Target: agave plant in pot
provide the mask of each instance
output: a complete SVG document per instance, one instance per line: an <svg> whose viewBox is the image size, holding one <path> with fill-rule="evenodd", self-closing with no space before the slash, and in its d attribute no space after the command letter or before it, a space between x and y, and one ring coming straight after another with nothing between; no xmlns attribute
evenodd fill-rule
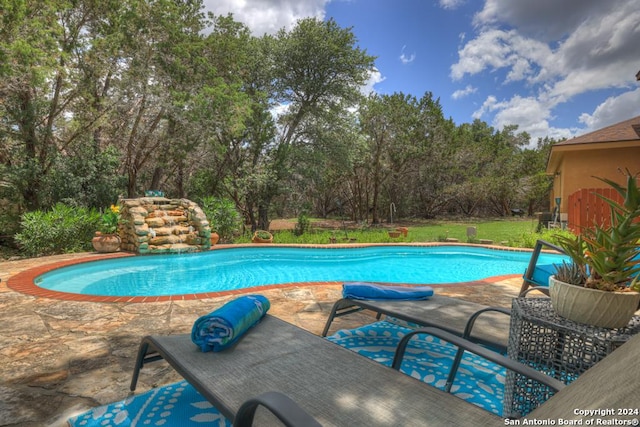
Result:
<svg viewBox="0 0 640 427"><path fill-rule="evenodd" d="M626 326L639 307L640 299L640 212L640 194L637 181L638 174L633 175L627 170L627 185L624 187L608 179L598 178L612 187L622 198L622 204L598 194L610 207L610 224L596 226L582 230L582 234L572 237L559 237L559 244L565 251L571 261L558 266L556 274L550 278L549 287L552 304L556 312L566 318L579 322L607 328L617 328Z"/></svg>

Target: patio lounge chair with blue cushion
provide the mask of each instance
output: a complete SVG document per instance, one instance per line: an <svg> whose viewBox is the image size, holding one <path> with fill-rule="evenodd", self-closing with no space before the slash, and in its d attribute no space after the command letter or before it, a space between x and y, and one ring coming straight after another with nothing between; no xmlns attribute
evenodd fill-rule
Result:
<svg viewBox="0 0 640 427"><path fill-rule="evenodd" d="M273 391L286 395L323 426L458 425L492 425L498 417L474 405L463 406L463 412L457 409L462 400L406 375L368 359L268 314L232 346L220 352L203 352L192 343L190 335L148 336L142 339L130 389L135 390L141 368L148 363L164 359L229 420L235 420L239 408L254 396ZM282 425L267 411L259 409L256 413L258 425ZM520 369L522 373L544 378L561 388L562 384L531 369L507 359L512 366Z"/></svg>
<svg viewBox="0 0 640 427"><path fill-rule="evenodd" d="M406 375L372 361L274 317L267 315L232 347L219 352L201 352L191 341L189 335L143 337L132 381L132 390L136 385L140 368L152 361L164 359L230 420L251 426L253 409L257 408L255 421L257 425L282 425L281 421L250 399L271 391L286 395L286 402L294 402L305 417L310 415L322 426L379 426L402 425L440 426L445 425L473 426L480 425L506 425L502 418ZM636 388L640 380L640 336L636 336L617 349L571 384L562 389L528 416L529 419L605 419L607 414L588 415L587 409L612 409L619 412L607 417L630 420L638 416L617 411L637 408ZM533 370L508 359L508 364L526 374ZM235 416L246 401L250 401L249 415ZM271 403L280 401L279 394L271 395ZM549 385L553 387L556 380L547 377ZM297 424L293 421L284 425L305 425L305 421ZM280 413L289 414L286 404ZM454 341L460 340L455 336L447 336ZM542 375L534 371L533 376Z"/></svg>

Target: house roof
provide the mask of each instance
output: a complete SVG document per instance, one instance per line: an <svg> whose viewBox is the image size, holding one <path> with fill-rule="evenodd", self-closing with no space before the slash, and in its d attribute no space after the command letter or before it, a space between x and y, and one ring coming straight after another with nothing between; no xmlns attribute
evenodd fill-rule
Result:
<svg viewBox="0 0 640 427"><path fill-rule="evenodd" d="M628 120L614 124L596 131L592 132L555 144L554 146L561 146L578 144L601 143L605 142L640 141L640 116L638 116Z"/></svg>
<svg viewBox="0 0 640 427"><path fill-rule="evenodd" d="M640 115L628 120L614 124L605 128L554 144L551 149L547 163L546 173L551 175L556 173L561 164L566 153L571 152L589 150L608 150L617 148L634 147L640 148Z"/></svg>

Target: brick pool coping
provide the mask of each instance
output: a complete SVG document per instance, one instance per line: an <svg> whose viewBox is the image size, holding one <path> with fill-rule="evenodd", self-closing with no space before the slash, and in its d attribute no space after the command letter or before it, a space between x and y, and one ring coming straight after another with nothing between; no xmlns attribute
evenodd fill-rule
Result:
<svg viewBox="0 0 640 427"><path fill-rule="evenodd" d="M110 303L143 303L194 300L244 294L257 290L267 290L303 286L340 285L344 282L299 282L265 285L234 290L188 294L157 296L102 296L71 293L51 290L39 287L34 283L37 277L47 272L60 268L77 264L133 256L154 256L152 255L138 255L127 252L112 253L54 262L31 268L16 274L8 279L7 286L14 291L37 297L71 301L76 301ZM479 281L433 284L425 284L434 287L446 287L455 285L470 286L481 286L519 277L521 276L516 274L489 277ZM281 245L273 244L269 246L290 247L308 247L328 249L337 248L353 248L371 246L381 246L389 244L348 244L326 245ZM239 245L218 245L210 250L218 250L250 246L255 248L255 245L247 244ZM482 246L488 249L494 249L516 251L528 251L517 248L509 248L493 246ZM431 244L404 244L408 246L438 246L443 244L429 243ZM457 244L444 244L448 246L471 246L476 247L479 245ZM395 247L403 244L393 244ZM404 285L393 283L399 286ZM408 284L403 286L412 286Z"/></svg>

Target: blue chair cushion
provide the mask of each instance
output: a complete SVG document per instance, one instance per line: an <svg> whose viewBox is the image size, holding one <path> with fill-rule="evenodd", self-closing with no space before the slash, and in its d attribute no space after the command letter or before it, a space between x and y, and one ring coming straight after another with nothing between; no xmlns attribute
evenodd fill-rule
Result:
<svg viewBox="0 0 640 427"><path fill-rule="evenodd" d="M549 277L556 274L556 264L544 264L540 265L536 265L531 279L529 280L539 286L548 287Z"/></svg>

